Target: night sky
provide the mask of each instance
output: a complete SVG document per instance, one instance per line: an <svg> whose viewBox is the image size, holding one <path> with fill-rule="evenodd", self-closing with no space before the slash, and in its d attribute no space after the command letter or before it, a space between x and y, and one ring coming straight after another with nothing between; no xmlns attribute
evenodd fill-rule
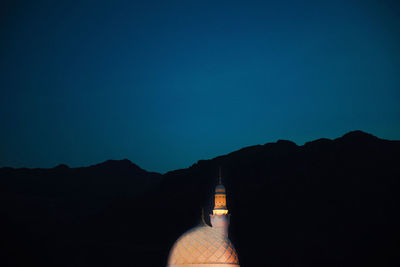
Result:
<svg viewBox="0 0 400 267"><path fill-rule="evenodd" d="M159 172L188 167L200 159L206 159L228 153L246 146L288 139L299 144L322 137L336 138L351 130L359 129L387 139L400 139L400 6L399 1L208 1L83 1L63 1L10 1L0 3L0 166L25 167L51 167L64 163L72 167L90 165L109 159L129 159L145 169Z"/></svg>

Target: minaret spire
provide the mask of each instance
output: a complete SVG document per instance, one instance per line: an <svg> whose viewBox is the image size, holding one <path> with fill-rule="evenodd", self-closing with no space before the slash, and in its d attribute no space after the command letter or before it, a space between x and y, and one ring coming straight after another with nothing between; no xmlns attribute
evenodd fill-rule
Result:
<svg viewBox="0 0 400 267"><path fill-rule="evenodd" d="M219 167L219 184L222 185L222 178L221 171L221 167Z"/></svg>

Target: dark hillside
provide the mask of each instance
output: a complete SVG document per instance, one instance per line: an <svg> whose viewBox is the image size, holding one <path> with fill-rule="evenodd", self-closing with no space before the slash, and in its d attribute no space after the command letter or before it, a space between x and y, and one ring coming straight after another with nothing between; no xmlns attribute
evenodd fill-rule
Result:
<svg viewBox="0 0 400 267"><path fill-rule="evenodd" d="M175 240L185 231L199 222L201 206L210 212L213 189L216 184L219 165L222 170L223 181L228 191L228 207L231 214L230 237L237 249L242 266L399 266L398 256L400 235L399 197L400 181L400 142L383 140L357 130L334 140L321 139L298 146L293 142L281 140L277 142L245 148L211 160L201 160L189 168L170 172L164 175L149 173L128 161L111 161L85 168L69 168L63 165L52 169L0 169L0 181L3 247L6 256L1 259L8 266L165 266L169 250Z"/></svg>

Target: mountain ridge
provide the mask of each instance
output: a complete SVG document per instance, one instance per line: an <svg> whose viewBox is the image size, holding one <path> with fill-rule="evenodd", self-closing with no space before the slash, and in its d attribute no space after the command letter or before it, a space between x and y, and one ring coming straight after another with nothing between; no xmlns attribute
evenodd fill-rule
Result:
<svg viewBox="0 0 400 267"><path fill-rule="evenodd" d="M0 168L0 212L3 216L0 225L0 233L3 237L0 247L7 257L0 259L0 265L49 267L54 266L165 266L170 248L180 235L200 222L201 207L209 214L212 208L213 189L218 182L218 168L222 170L223 182L227 190L228 209L231 215L230 237L238 252L241 267L264 266L364 266L372 265L399 266L397 242L400 238L398 208L400 204L400 141L384 140L356 130L336 139L318 139L300 146L290 141L285 140L248 147L211 159L198 161L188 168L175 170L163 174L148 172L128 160L112 160L85 167L70 168L63 164L50 169L22 169Z"/></svg>
<svg viewBox="0 0 400 267"><path fill-rule="evenodd" d="M366 132L359 130L355 130L348 132L341 136L333 139L325 138L320 138L310 141L306 142L302 145L298 145L294 142L290 140L279 139L275 142L268 142L264 144L260 144L248 146L233 151L223 155L218 156L208 159L201 159L197 161L207 161L216 159L230 155L239 152L244 151L248 151L254 149L259 149L266 146L275 144L279 145L283 144L290 145L294 145L298 147L302 147L310 145L316 143L329 143L335 141L344 141L361 140L359 139L368 140L378 140L381 142L389 142L400 143L400 140L393 140L383 139ZM0 169L10 169L14 170L18 169L27 170L41 170L58 169L62 168L67 169L92 168L90 167L99 168L104 168L121 167L125 168L130 167L138 170L156 174L164 175L170 172L189 168L197 163L194 163L190 166L186 168L181 168L167 171L163 173L143 169L138 165L126 158L118 160L119 159L109 159L102 162L93 164L86 166L69 167L66 163L60 163L54 167L44 168L38 167L32 168L24 167L18 168L7 166L0 167Z"/></svg>

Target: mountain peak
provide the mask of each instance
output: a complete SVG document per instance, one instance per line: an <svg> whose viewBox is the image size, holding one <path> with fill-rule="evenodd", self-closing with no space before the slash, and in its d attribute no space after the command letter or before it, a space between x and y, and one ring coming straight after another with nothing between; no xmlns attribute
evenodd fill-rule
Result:
<svg viewBox="0 0 400 267"><path fill-rule="evenodd" d="M296 147L297 147L297 144L295 142L288 140L279 139L276 143L283 146Z"/></svg>
<svg viewBox="0 0 400 267"><path fill-rule="evenodd" d="M134 168L140 170L142 170L139 166L131 162L131 161L127 159L123 159L121 160L107 160L101 163L93 165L90 167L103 168Z"/></svg>
<svg viewBox="0 0 400 267"><path fill-rule="evenodd" d="M367 140L375 140L380 139L375 136L371 134L364 132L360 130L354 130L356 131L352 131L345 134L341 137L340 137L335 140L347 140L351 141L358 140L366 141Z"/></svg>
<svg viewBox="0 0 400 267"><path fill-rule="evenodd" d="M65 169L69 169L69 166L65 164L60 164L56 166L55 165L54 169L59 169L60 170Z"/></svg>

